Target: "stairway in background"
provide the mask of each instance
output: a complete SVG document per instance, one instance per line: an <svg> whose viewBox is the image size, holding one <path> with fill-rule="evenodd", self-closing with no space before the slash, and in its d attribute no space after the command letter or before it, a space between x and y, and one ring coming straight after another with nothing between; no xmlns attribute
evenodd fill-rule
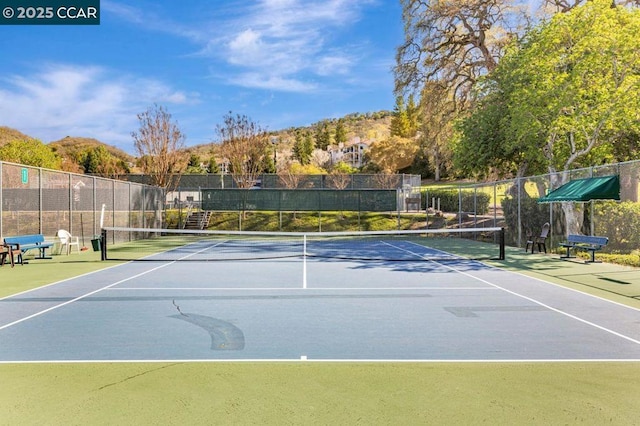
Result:
<svg viewBox="0 0 640 426"><path fill-rule="evenodd" d="M212 212L208 211L191 211L187 217L184 225L184 229L192 229L199 230L206 229L208 225Z"/></svg>

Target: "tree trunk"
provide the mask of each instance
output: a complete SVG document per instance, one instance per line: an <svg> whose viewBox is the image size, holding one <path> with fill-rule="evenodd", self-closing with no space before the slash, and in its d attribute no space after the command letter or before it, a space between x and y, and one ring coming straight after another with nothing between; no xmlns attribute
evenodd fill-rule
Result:
<svg viewBox="0 0 640 426"><path fill-rule="evenodd" d="M562 202L561 206L565 216L565 231L567 235L572 234L579 234L582 227L583 216L581 211L574 202Z"/></svg>

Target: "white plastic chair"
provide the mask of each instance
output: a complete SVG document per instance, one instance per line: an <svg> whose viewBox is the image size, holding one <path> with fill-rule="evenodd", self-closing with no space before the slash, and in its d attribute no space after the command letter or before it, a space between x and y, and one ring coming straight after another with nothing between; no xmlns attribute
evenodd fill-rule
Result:
<svg viewBox="0 0 640 426"><path fill-rule="evenodd" d="M71 251L71 246L76 246L79 254L80 252L79 237L75 236L75 237L71 235L68 231L62 229L57 231L57 237L59 238L61 246L60 249L60 253L62 253L63 248L68 256Z"/></svg>

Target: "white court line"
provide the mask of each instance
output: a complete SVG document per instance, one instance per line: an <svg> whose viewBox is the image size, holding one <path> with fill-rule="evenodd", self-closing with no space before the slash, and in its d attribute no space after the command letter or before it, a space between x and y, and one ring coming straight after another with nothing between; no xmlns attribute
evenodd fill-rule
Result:
<svg viewBox="0 0 640 426"><path fill-rule="evenodd" d="M204 251L210 247L190 254L176 261L169 262L127 278L121 280L85 294L38 312L7 324L0 326L0 330L2 330L52 311L103 291L111 288L117 285L166 267L180 260L182 260Z"/></svg>
<svg viewBox="0 0 640 426"><path fill-rule="evenodd" d="M568 286L556 283L537 277L525 274L521 272L513 271L508 271L508 272L541 282L556 287L584 295L609 303L622 307L636 311L640 311L640 308L632 306L600 296L588 293L575 288L568 287ZM628 298L633 299L632 296ZM579 284L578 282L573 284Z"/></svg>
<svg viewBox="0 0 640 426"><path fill-rule="evenodd" d="M129 262L119 264L110 266L104 268L89 272L79 275L64 279L38 287L26 290L16 293L2 297L0 297L0 301L12 298L43 289L49 287L70 281L75 279L84 277L114 268L121 267Z"/></svg>
<svg viewBox="0 0 640 426"><path fill-rule="evenodd" d="M529 301L552 311L593 327L634 343L640 346L640 340L638 340L618 332L585 319L553 307L533 298L505 288L478 277L472 275L466 272L458 270L451 266L445 265L441 265L446 268L464 275L475 280L482 282L496 288L513 295Z"/></svg>
<svg viewBox="0 0 640 426"><path fill-rule="evenodd" d="M141 273L134 276L130 277L124 279L113 283L101 288L77 297L68 301L62 303L51 307L5 325L0 326L0 330L7 328L25 321L39 316L46 313L67 305L90 296L119 284L146 274L165 267L170 264L165 264L152 269Z"/></svg>
<svg viewBox="0 0 640 426"><path fill-rule="evenodd" d="M325 291L361 291L382 290L386 291L393 290L421 290L425 291L436 290L486 290L495 291L499 289L483 286L481 287L390 287L337 287L315 288L288 287L260 288L216 287L127 287L109 288L104 290L117 291L124 291L128 290L143 291L160 291L164 290L173 291L179 291L181 290L190 291L243 291L314 291L318 292Z"/></svg>
<svg viewBox="0 0 640 426"><path fill-rule="evenodd" d="M209 363L302 363L306 362L314 363L414 363L433 364L437 363L450 364L458 363L465 364L508 364L553 363L636 363L640 360L631 358L619 359L598 358L594 359L312 359L305 359L298 358L282 359L262 359L258 358L242 359L233 358L227 359L155 359L143 360L109 359L87 360L30 360L0 361L0 365L19 364L119 364L125 363L136 364L144 363L148 364Z"/></svg>
<svg viewBox="0 0 640 426"><path fill-rule="evenodd" d="M542 302L532 298L507 289L498 285L463 271L457 269L451 266L440 263L436 261L432 261L432 262L473 279L481 282L526 300L567 317L583 323L621 338L636 344L640 345L640 340L625 335L577 316L553 307ZM395 247L416 255L418 254L400 247ZM412 243L417 245L422 247L420 244Z"/></svg>
<svg viewBox="0 0 640 426"><path fill-rule="evenodd" d="M452 260L466 260L465 258L442 250L431 247L424 246L420 244L410 241L405 242L437 253L441 253L445 255L450 256ZM426 254L417 253L399 246L395 245L383 240L379 242L390 246L401 251L403 251L413 255L417 257L416 260L425 260L430 261ZM437 261L433 263L438 263Z"/></svg>

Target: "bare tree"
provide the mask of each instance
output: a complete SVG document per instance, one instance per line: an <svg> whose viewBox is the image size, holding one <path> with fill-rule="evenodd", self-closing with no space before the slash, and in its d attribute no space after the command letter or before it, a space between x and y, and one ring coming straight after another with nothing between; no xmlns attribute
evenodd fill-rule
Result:
<svg viewBox="0 0 640 426"><path fill-rule="evenodd" d="M326 176L326 181L329 187L340 190L344 190L350 185L352 178L351 174L344 173L340 171L334 171Z"/></svg>
<svg viewBox="0 0 640 426"><path fill-rule="evenodd" d="M256 184L259 174L263 172L265 159L269 155L270 143L266 130L245 115L233 115L230 111L224 118L223 124L216 127L222 143L220 150L221 154L229 163L231 168L230 173L239 188L249 189Z"/></svg>
<svg viewBox="0 0 640 426"><path fill-rule="evenodd" d="M393 174L387 171L383 171L374 175L374 180L376 184L376 188L383 189L395 189L399 187L400 176L396 174Z"/></svg>
<svg viewBox="0 0 640 426"><path fill-rule="evenodd" d="M449 148L455 120L472 106L474 90L480 78L494 70L508 43L523 33L532 20L526 13L527 2L523 0L467 0L445 1L402 0L405 41L396 51L395 88L397 95L407 93L420 93L420 147L434 165L437 181L450 160L451 154Z"/></svg>
<svg viewBox="0 0 640 426"><path fill-rule="evenodd" d="M311 164L319 168L323 168L327 166L331 161L331 157L329 153L325 151L318 149L314 149L311 156Z"/></svg>
<svg viewBox="0 0 640 426"><path fill-rule="evenodd" d="M433 166L435 175L435 180L440 181L442 171L446 169L451 160L452 154L450 141L453 134L453 128L456 117L455 104L449 95L445 86L436 81L428 81L424 86L421 95L420 109L424 119L421 124L420 133L420 147L424 150L427 157Z"/></svg>
<svg viewBox="0 0 640 426"><path fill-rule="evenodd" d="M132 132L135 147L141 159L141 166L144 172L150 176L153 184L169 191L174 189L177 185L179 180L179 174L186 165L186 159L183 152L185 136L178 127L177 123L173 122L171 114L163 107L156 104L137 116L141 125L138 132Z"/></svg>
<svg viewBox="0 0 640 426"><path fill-rule="evenodd" d="M516 0L468 0L428 2L420 0L401 0L405 30L405 42L397 49L395 70L396 92L402 93L408 90L420 90L427 81L437 80L445 84L450 94L455 101L461 104L457 109L464 109L471 90L480 76L494 69L507 43L526 26L523 10L524 2Z"/></svg>
<svg viewBox="0 0 640 426"><path fill-rule="evenodd" d="M277 174L280 183L284 188L291 189L297 189L300 185L304 176L295 170L293 170L291 166L292 164L290 160L285 160L280 162Z"/></svg>
<svg viewBox="0 0 640 426"><path fill-rule="evenodd" d="M569 11L588 2L590 0L543 0L533 3L526 0L467 0L445 1L401 0L405 35L405 40L396 51L395 86L398 95L409 91L420 92L427 81L437 81L445 86L453 100L457 103L456 110L464 110L472 89L480 77L492 71L502 57L506 46L511 40L521 37L538 19ZM612 6L640 6L640 0L611 0ZM537 4L537 10L530 9Z"/></svg>

